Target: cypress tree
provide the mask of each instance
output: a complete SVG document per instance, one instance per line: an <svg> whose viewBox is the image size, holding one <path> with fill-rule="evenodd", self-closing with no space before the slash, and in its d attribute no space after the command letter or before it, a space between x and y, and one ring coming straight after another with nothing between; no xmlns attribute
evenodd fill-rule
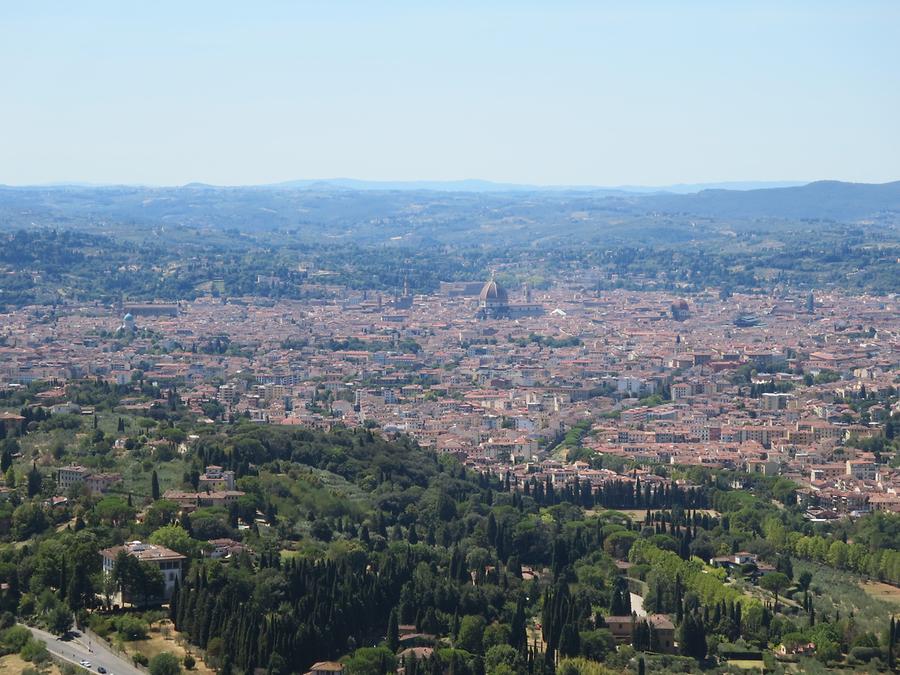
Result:
<svg viewBox="0 0 900 675"><path fill-rule="evenodd" d="M516 610L511 624L510 639L510 645L521 652L526 647L527 643L526 621L525 610L524 596L520 593L517 600Z"/></svg>
<svg viewBox="0 0 900 675"><path fill-rule="evenodd" d="M176 619L178 615L178 600L180 592L179 583L178 585L177 578L169 604L169 612L168 610L169 619L174 623L176 623Z"/></svg>
<svg viewBox="0 0 900 675"><path fill-rule="evenodd" d="M896 625L894 617L891 615L888 639L888 666L892 671L894 668L894 649L896 634Z"/></svg>
<svg viewBox="0 0 900 675"><path fill-rule="evenodd" d="M707 653L707 647L705 631L702 621L693 612L686 615L681 627L680 643L682 652L685 656L689 656L701 660L705 658Z"/></svg>
<svg viewBox="0 0 900 675"><path fill-rule="evenodd" d="M155 470L152 472L151 483L151 492L152 498L155 502L160 499L160 489L157 472Z"/></svg>
<svg viewBox="0 0 900 675"><path fill-rule="evenodd" d="M580 639L577 627L573 622L565 622L560 633L558 650L561 656L566 657L576 656L580 650Z"/></svg>
<svg viewBox="0 0 900 675"><path fill-rule="evenodd" d="M231 655L230 650L226 648L224 652L222 663L219 672L220 675L232 675L233 666L232 665L232 659Z"/></svg>
<svg viewBox="0 0 900 675"><path fill-rule="evenodd" d="M627 588L627 584L620 576L616 580L610 605L610 613L614 616L625 616L631 614L631 603L630 595Z"/></svg>
<svg viewBox="0 0 900 675"><path fill-rule="evenodd" d="M42 485L42 477L36 466L36 462L33 462L32 468L29 472L27 478L27 493L30 498L40 493Z"/></svg>
<svg viewBox="0 0 900 675"><path fill-rule="evenodd" d="M395 654L399 647L399 638L398 615L397 609L395 607L390 613L387 631L387 647Z"/></svg>

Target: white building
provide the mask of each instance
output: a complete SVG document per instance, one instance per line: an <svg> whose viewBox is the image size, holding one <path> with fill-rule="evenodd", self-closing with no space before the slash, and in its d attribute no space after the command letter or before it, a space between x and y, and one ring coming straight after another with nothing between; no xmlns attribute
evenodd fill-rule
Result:
<svg viewBox="0 0 900 675"><path fill-rule="evenodd" d="M163 598L154 598L150 600L169 600L175 588L182 583L184 562L187 558L183 555L165 547L136 541L130 541L121 546L112 547L101 551L102 561L102 570L104 575L112 574L118 555L122 552L134 557L143 562L149 563L159 568L162 574L164 583ZM132 603L137 599L125 596L122 601Z"/></svg>

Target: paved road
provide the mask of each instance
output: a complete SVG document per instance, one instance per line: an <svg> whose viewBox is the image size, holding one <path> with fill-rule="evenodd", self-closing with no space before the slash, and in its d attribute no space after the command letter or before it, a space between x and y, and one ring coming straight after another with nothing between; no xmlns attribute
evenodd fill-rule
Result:
<svg viewBox="0 0 900 675"><path fill-rule="evenodd" d="M91 671L97 672L98 667L103 666L109 674L120 675L146 675L127 660L114 652L98 639L89 638L83 634L76 638L65 640L60 640L54 635L37 628L29 627L34 637L44 643L51 654L56 657L70 662L78 666L81 660L86 660L92 663Z"/></svg>

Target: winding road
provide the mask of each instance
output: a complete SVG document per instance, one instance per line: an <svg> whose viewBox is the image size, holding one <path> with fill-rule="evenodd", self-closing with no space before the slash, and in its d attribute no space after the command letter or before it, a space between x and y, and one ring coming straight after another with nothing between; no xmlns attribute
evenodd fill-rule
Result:
<svg viewBox="0 0 900 675"><path fill-rule="evenodd" d="M101 640L80 634L76 637L64 640L50 633L34 627L28 627L34 637L44 643L52 656L79 666L82 660L88 661L92 664L90 670L96 673L99 667L103 667L109 675L145 675L145 672L140 670L127 660L114 652Z"/></svg>

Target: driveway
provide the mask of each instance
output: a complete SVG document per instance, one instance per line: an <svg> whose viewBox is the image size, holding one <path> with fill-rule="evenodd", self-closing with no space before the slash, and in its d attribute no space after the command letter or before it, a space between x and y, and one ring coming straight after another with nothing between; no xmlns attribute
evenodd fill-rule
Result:
<svg viewBox="0 0 900 675"><path fill-rule="evenodd" d="M630 597L632 610L638 617L643 617L647 616L647 612L645 610L643 606L643 597L634 593L630 593Z"/></svg>

